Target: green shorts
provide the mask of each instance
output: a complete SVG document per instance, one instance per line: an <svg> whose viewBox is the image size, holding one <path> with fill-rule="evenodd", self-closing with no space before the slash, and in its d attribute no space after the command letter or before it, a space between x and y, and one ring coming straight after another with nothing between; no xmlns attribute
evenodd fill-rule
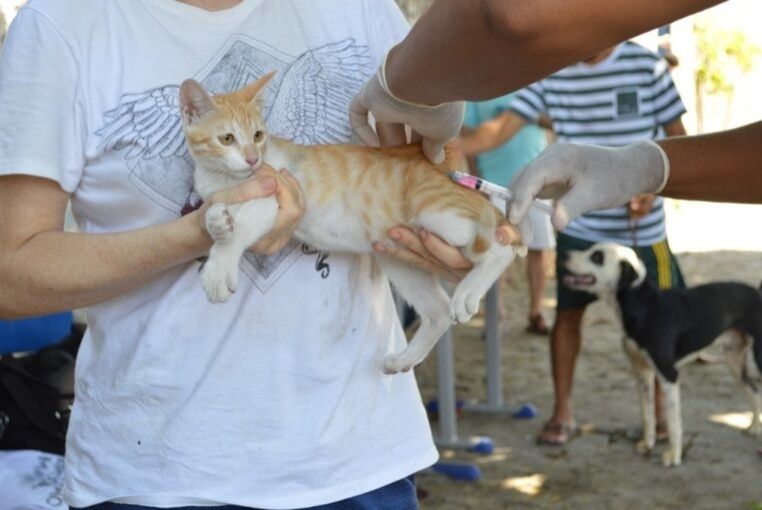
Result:
<svg viewBox="0 0 762 510"><path fill-rule="evenodd" d="M647 271L647 278L661 289L680 288L685 288L685 282L677 261L671 252L668 244L665 240L653 245L634 248L638 256L644 263ZM583 291L569 289L563 283L563 279L568 273L562 262L569 251L584 251L596 243L575 237L558 233L556 255L557 303L557 309L577 309L584 308L598 298L593 295Z"/></svg>

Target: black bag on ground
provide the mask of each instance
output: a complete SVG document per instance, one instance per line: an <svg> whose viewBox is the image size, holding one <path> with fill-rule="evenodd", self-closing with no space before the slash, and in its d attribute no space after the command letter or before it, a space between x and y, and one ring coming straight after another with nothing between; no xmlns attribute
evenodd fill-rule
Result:
<svg viewBox="0 0 762 510"><path fill-rule="evenodd" d="M29 355L20 357L0 356L0 450L31 449L60 454L64 453L66 432L71 405L73 401L74 371L75 357L85 329L74 325L70 335L60 342Z"/></svg>

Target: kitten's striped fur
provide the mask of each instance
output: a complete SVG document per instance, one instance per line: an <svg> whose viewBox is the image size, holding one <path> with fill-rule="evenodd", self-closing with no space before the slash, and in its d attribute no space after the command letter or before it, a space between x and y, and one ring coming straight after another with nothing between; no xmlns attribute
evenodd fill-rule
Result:
<svg viewBox="0 0 762 510"><path fill-rule="evenodd" d="M196 165L194 177L196 190L202 197L245 180L265 162L276 168L287 168L301 184L306 200L306 210L294 236L317 250L373 253L373 242L386 240L389 229L397 225L424 228L457 246L475 266L458 285L451 300L433 275L385 256L376 255L382 267L400 294L421 314L421 326L405 351L386 357L383 368L388 373L408 370L423 359L453 320L465 322L477 311L480 299L515 256L514 247L500 245L495 239L495 229L506 221L501 212L480 194L453 183L445 173L462 165L450 153L442 165L431 164L418 145L393 148L372 148L349 145L303 146L267 135L260 102L263 90L272 75L267 75L237 92L210 97L196 81L188 80L181 86L181 100L186 138ZM216 241L202 273L204 289L213 302L227 301L237 285L239 259L244 251L273 227L277 213L277 203L274 198L251 201L237 206L213 206L207 213L207 227ZM225 226L232 215L234 224L232 232Z"/></svg>

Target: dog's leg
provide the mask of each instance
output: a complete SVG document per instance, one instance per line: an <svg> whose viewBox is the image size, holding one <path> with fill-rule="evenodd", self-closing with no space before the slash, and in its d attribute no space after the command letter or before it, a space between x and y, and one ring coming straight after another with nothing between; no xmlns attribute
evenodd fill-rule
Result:
<svg viewBox="0 0 762 510"><path fill-rule="evenodd" d="M750 427L745 430L748 435L762 435L762 424L760 420L760 413L762 409L762 388L759 383L756 383L750 373L751 369L750 363L754 363L751 347L751 342L741 330L729 330L725 335L723 346L726 362L731 372L749 395L752 406L752 419Z"/></svg>
<svg viewBox="0 0 762 510"><path fill-rule="evenodd" d="M747 390L752 398L752 410L753 414L752 418L752 422L747 432L751 435L758 436L762 436L762 317L757 316L756 328L754 328L746 353L746 361L742 375Z"/></svg>
<svg viewBox="0 0 762 510"><path fill-rule="evenodd" d="M666 404L667 423L669 438L669 449L662 455L663 466L677 466L681 464L682 452L682 439L683 431L682 426L679 383L677 380L673 383L662 377L660 379L661 390Z"/></svg>
<svg viewBox="0 0 762 510"><path fill-rule="evenodd" d="M762 436L762 388L758 387L757 391L753 395L749 389L749 392L753 404L752 411L752 421L750 426L744 431L748 434L757 437ZM762 384L760 380L757 385Z"/></svg>
<svg viewBox="0 0 762 510"><path fill-rule="evenodd" d="M407 346L402 352L389 355L383 361L383 371L388 374L394 374L403 371L407 371L422 361L441 337L451 325L451 320L449 312L449 297L440 285L437 277L430 273L396 261L388 257L376 256L383 270L401 296L417 311L421 319L420 326Z"/></svg>
<svg viewBox="0 0 762 510"><path fill-rule="evenodd" d="M757 366L751 346L749 343L744 357L745 361L741 374L741 380L750 398L752 405L752 420L750 425L744 432L752 436L762 436L762 370Z"/></svg>
<svg viewBox="0 0 762 510"><path fill-rule="evenodd" d="M642 438L636 445L636 452L643 454L650 453L655 445L655 434L656 424L654 403L655 379L655 373L650 365L634 341L624 336L623 343L624 350L630 360L633 371L636 378L638 393L639 393L643 426L643 434Z"/></svg>
<svg viewBox="0 0 762 510"><path fill-rule="evenodd" d="M238 281L239 262L245 250L258 241L274 227L278 208L277 200L273 197L254 200L226 208L213 206L207 211L206 224L215 241L201 271L202 284L208 298L213 304L227 301L236 290Z"/></svg>

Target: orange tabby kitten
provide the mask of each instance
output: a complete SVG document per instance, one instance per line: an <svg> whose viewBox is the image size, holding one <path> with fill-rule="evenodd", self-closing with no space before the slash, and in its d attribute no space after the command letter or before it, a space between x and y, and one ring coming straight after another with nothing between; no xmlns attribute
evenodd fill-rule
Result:
<svg viewBox="0 0 762 510"><path fill-rule="evenodd" d="M476 313L481 298L515 257L514 247L500 245L495 238L496 227L506 221L501 212L480 194L452 182L445 173L458 165L450 155L442 165L434 165L425 158L419 146L380 149L349 145L301 146L267 134L261 108L262 92L272 73L234 93L211 96L195 81L187 80L181 86L180 99L186 138L196 165L194 176L196 192L203 198L218 190L235 185L248 178L265 162L276 168L287 168L300 183L306 199L306 211L294 235L299 240L318 250L373 254L373 242L385 240L388 229L400 224L426 229L460 249L475 266L457 286L451 299L442 288L436 276L386 256L376 255L380 265L401 296L415 308L421 317L421 325L404 351L387 357L382 365L386 374L407 371L423 359L454 320L464 323ZM236 289L240 258L246 249L268 233L275 223L278 207L273 197L229 206L215 204L206 214L207 229L215 242L201 273L204 289L212 302L225 302Z"/></svg>

